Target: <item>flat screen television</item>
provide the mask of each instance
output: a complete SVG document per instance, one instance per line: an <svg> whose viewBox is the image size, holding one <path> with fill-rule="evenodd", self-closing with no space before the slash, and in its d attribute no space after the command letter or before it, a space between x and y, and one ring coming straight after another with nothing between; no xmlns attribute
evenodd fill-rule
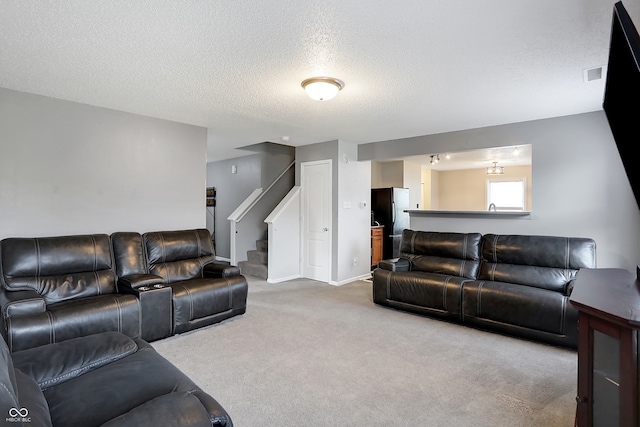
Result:
<svg viewBox="0 0 640 427"><path fill-rule="evenodd" d="M609 53L603 108L607 118L624 167L637 203L640 209L640 164L638 155L636 151L640 146L640 116L637 103L640 98L640 37L629 15L621 1L614 4Z"/></svg>

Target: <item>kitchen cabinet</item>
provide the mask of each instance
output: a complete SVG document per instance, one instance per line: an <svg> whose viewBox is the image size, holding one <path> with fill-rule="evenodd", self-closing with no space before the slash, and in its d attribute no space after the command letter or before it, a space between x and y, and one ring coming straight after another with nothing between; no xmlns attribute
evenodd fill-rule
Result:
<svg viewBox="0 0 640 427"><path fill-rule="evenodd" d="M383 226L371 226L371 267L376 267L379 261L383 260Z"/></svg>

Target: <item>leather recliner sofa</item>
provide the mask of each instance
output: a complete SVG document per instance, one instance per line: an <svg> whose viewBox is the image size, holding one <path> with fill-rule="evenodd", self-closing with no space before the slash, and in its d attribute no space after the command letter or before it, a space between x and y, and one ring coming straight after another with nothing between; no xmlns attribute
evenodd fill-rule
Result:
<svg viewBox="0 0 640 427"><path fill-rule="evenodd" d="M373 273L373 301L378 304L398 309L436 317L503 333L572 348L577 348L577 310L568 302L573 286L573 281L580 268L596 268L596 245L593 239L552 236L504 235L472 233L451 233L403 230L400 258L381 261Z"/></svg>
<svg viewBox="0 0 640 427"><path fill-rule="evenodd" d="M132 292L141 297L143 339L155 339L192 330L219 322L228 318L245 313L248 288L246 279L241 275L238 267L225 264L216 261L209 232L205 229L152 232L141 235L137 233L113 233L112 237L120 288L125 292ZM157 322L148 323L144 315L151 310L162 311L154 316L161 320L172 319L170 325L164 325L164 330L159 330ZM145 305L145 297L153 301ZM165 299L157 294L165 294Z"/></svg>
<svg viewBox="0 0 640 427"><path fill-rule="evenodd" d="M118 331L130 337L151 341L216 323L245 312L248 285L238 268L217 262L208 229L195 229L144 233L118 232L109 235L101 234L36 238L7 238L0 241L0 263L2 291L0 295L2 333L11 351L15 351L107 331Z"/></svg>
<svg viewBox="0 0 640 427"><path fill-rule="evenodd" d="M225 409L210 395L205 392L143 340L131 338L117 332L106 332L10 353L6 343L0 339L0 411L8 426L63 426L67 427L120 426L140 427L173 426L205 427L210 426L232 427L232 421Z"/></svg>
<svg viewBox="0 0 640 427"><path fill-rule="evenodd" d="M105 234L36 238L7 238L0 241L0 262L2 289L0 296L0 306L2 310L3 335L11 351L19 350L90 334L108 331L117 331L132 337L140 337L140 313L138 300L132 295L118 293L109 236Z"/></svg>

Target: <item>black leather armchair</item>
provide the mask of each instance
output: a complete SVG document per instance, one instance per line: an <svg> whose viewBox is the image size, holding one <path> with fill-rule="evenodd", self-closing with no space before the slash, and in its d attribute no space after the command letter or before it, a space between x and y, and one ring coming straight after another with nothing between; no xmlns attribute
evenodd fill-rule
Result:
<svg viewBox="0 0 640 427"><path fill-rule="evenodd" d="M171 288L173 305L173 333L178 334L215 323L245 313L248 289L247 281L236 266L230 266L216 261L210 234L206 229L149 232L142 235L146 261L147 273L162 277L162 284Z"/></svg>
<svg viewBox="0 0 640 427"><path fill-rule="evenodd" d="M245 277L241 275L238 267L216 261L210 234L206 229L149 232L142 235L134 232L116 232L111 235L119 287L122 292L133 294L140 299L142 338L149 341L213 324L245 312L248 287Z"/></svg>
<svg viewBox="0 0 640 427"><path fill-rule="evenodd" d="M72 338L107 331L117 331L134 338L140 337L140 317L138 300L135 296L118 293L109 236L104 234L34 238L7 238L0 241L0 263L2 291L0 295L0 305L2 322L2 333L11 351L62 341Z"/></svg>

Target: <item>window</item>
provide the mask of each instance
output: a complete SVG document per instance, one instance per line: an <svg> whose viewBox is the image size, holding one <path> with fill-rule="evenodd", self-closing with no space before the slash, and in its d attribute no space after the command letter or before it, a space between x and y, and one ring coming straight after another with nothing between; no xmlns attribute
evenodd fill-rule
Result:
<svg viewBox="0 0 640 427"><path fill-rule="evenodd" d="M488 180L487 195L487 206L491 207L494 206L496 211L525 211L525 183L524 179L517 179L515 180Z"/></svg>

